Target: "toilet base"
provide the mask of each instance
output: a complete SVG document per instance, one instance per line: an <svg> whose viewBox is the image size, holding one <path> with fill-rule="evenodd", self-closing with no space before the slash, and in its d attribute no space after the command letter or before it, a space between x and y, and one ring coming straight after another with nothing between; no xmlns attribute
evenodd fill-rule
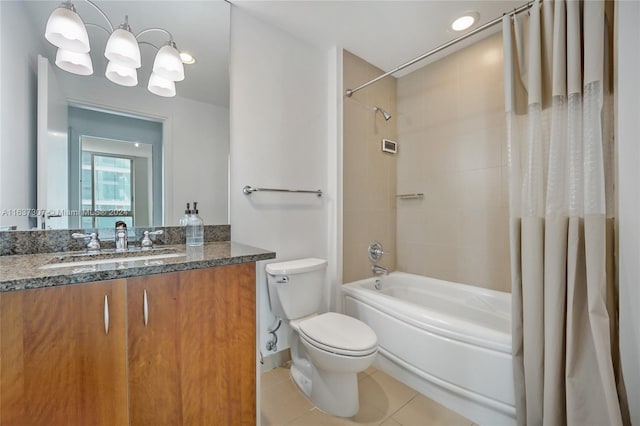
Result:
<svg viewBox="0 0 640 426"><path fill-rule="evenodd" d="M351 417L357 414L359 407L357 373L364 370L372 364L376 354L375 350L366 356L354 357L330 353L314 347L301 338L296 329L292 327L290 338L292 363L290 373L293 380L299 388L317 408L331 415L341 417Z"/></svg>
<svg viewBox="0 0 640 426"><path fill-rule="evenodd" d="M318 409L331 415L341 417L351 417L358 413L359 407L357 373L333 373L324 371L320 371L316 368L312 366L312 378L307 377L296 365L292 365L290 371L291 376L294 382L298 387L310 400Z"/></svg>
<svg viewBox="0 0 640 426"><path fill-rule="evenodd" d="M310 398L315 405L321 410L329 414L340 417L353 417L359 410L359 405L357 375L356 373L333 373L313 368L311 394Z"/></svg>
<svg viewBox="0 0 640 426"><path fill-rule="evenodd" d="M311 391L312 383L311 379L304 375L301 370L296 367L298 366L292 365L290 369L291 378L292 378L294 382L298 387L307 397L311 399Z"/></svg>

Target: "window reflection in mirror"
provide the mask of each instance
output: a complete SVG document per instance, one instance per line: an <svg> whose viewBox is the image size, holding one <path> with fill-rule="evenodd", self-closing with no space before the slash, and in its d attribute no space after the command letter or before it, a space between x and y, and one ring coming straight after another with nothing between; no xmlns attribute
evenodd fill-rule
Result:
<svg viewBox="0 0 640 426"><path fill-rule="evenodd" d="M69 107L70 186L69 205L80 213L77 217L70 217L70 225L78 225L82 228L112 228L117 220L122 220L129 226L144 227L162 224L163 213L162 208L162 152L163 128L162 123L134 116L93 109Z"/></svg>
<svg viewBox="0 0 640 426"><path fill-rule="evenodd" d="M82 157L80 179L81 200L80 213L80 223L82 228L113 228L118 220L125 222L129 228L134 226L145 227L152 223L153 188L153 145L132 141L121 141L83 136L81 140L82 150Z"/></svg>

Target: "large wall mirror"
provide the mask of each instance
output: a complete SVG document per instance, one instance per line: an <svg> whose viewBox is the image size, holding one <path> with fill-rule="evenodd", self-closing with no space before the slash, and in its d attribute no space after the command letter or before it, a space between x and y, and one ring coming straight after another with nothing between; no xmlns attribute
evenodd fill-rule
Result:
<svg viewBox="0 0 640 426"><path fill-rule="evenodd" d="M198 202L199 213L206 224L229 224L228 180L229 132L229 52L230 4L222 0L142 0L138 1L74 0L72 5L87 27L93 75L79 75L66 71L56 64L58 48L45 39L46 20L60 4L60 0L44 1L2 0L0 4L1 81L0 166L0 229L54 229L107 227L117 218L135 226L177 225L187 203ZM141 54L141 67L137 69L137 86L123 86L110 81L105 75L109 61L104 56L112 25L116 30L126 19L137 39ZM165 97L149 92L148 85L157 51L169 41L168 31L179 50L193 55L196 63L184 65L184 80L175 82L175 96Z"/></svg>

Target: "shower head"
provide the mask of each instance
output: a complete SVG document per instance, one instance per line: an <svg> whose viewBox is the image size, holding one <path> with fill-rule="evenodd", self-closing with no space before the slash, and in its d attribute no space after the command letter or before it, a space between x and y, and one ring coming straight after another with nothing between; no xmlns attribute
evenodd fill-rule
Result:
<svg viewBox="0 0 640 426"><path fill-rule="evenodd" d="M377 106L376 106L373 108L374 112L380 112L383 116L386 121L390 120L393 117L389 113L385 111L381 108Z"/></svg>

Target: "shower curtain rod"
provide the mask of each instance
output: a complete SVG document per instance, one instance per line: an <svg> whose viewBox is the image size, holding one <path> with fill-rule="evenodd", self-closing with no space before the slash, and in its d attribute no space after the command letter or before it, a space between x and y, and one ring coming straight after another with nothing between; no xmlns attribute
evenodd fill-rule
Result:
<svg viewBox="0 0 640 426"><path fill-rule="evenodd" d="M531 1L511 11L504 14L500 17L494 19L459 37L449 41L401 65L396 68L377 77L353 89L346 89L345 94L348 98L360 90L382 79L408 67L441 51L449 47L501 22L505 14L512 14L514 15L528 9L533 5L533 1Z"/></svg>

